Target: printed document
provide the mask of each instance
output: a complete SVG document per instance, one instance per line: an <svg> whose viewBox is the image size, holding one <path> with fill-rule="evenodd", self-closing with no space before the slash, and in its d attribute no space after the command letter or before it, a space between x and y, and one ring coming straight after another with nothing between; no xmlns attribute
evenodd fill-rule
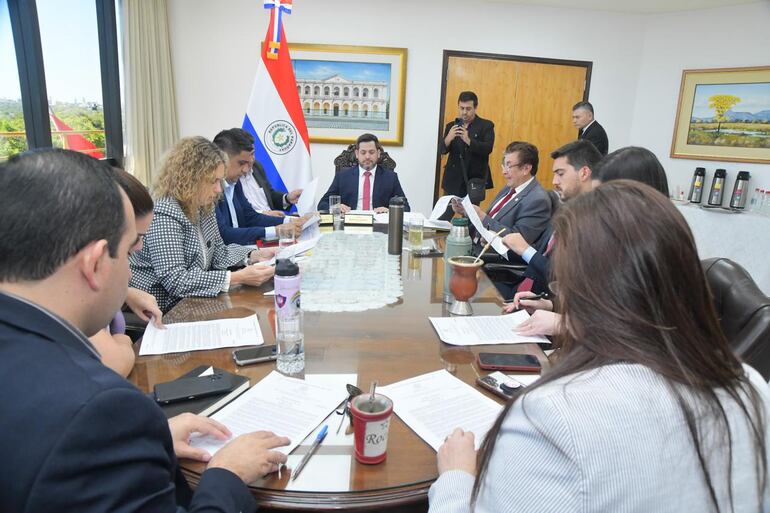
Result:
<svg viewBox="0 0 770 513"><path fill-rule="evenodd" d="M533 343L540 343L551 344L547 338L537 335L524 336L517 334L514 328L529 318L529 314L523 309L510 314L493 316L441 317L428 317L442 342L454 345L462 346L508 344Z"/></svg>
<svg viewBox="0 0 770 513"><path fill-rule="evenodd" d="M318 178L315 178L305 186L296 204L297 210L300 216L315 210L315 200Z"/></svg>
<svg viewBox="0 0 770 513"><path fill-rule="evenodd" d="M474 388L453 376L444 369L378 388L378 391L393 401L395 413L421 438L437 451L447 436L451 434L456 427L474 433L476 449L478 449L484 437L502 410L502 406Z"/></svg>
<svg viewBox="0 0 770 513"><path fill-rule="evenodd" d="M491 241L491 246L495 251L506 259L508 259L508 249L505 245L500 237L496 235L496 233L485 228L468 196L465 196L461 202L470 221L481 237L488 242Z"/></svg>
<svg viewBox="0 0 770 513"><path fill-rule="evenodd" d="M289 377L273 371L256 385L216 413L210 417L220 422L229 428L234 438L240 435L256 431L270 431L280 436L287 436L291 445L275 449L285 454L291 453L348 395L344 387L334 388ZM193 446L202 448L213 455L230 440L219 440L210 436L194 435L189 443Z"/></svg>
<svg viewBox="0 0 770 513"><path fill-rule="evenodd" d="M165 329L159 329L149 322L143 336L139 355L153 355L244 346L262 345L264 341L256 315L252 315L238 319L222 319L218 320L167 324Z"/></svg>

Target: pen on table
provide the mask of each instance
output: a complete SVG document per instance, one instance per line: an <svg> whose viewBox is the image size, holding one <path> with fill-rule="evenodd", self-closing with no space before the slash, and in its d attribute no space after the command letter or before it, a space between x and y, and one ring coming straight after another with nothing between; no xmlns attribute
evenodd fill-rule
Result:
<svg viewBox="0 0 770 513"><path fill-rule="evenodd" d="M305 454L295 470L293 471L291 479L292 481L296 479L313 454L314 454L326 436L328 429L328 425L324 425L320 432L318 434L315 440L306 454Z"/></svg>

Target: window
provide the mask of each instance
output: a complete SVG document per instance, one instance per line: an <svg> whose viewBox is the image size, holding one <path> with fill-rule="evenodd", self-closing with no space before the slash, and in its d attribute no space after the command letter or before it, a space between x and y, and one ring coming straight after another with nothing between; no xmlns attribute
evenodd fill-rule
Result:
<svg viewBox="0 0 770 513"><path fill-rule="evenodd" d="M27 144L17 63L10 23L10 18L7 0L0 0L0 67L3 71L0 75L0 163L14 155L27 149Z"/></svg>

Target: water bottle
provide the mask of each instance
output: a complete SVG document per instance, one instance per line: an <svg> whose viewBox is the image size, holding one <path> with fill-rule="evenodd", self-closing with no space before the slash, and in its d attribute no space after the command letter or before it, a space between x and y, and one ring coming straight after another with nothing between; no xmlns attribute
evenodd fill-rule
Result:
<svg viewBox="0 0 770 513"><path fill-rule="evenodd" d="M459 256L469 256L472 252L472 241L469 233L468 224L468 219L464 217L454 217L452 221L450 232L446 240L446 246L443 257L444 261L444 288L443 301L446 303L452 303L454 299L449 288L449 281L451 277L452 269L448 261L450 257Z"/></svg>
<svg viewBox="0 0 770 513"><path fill-rule="evenodd" d="M697 167L694 173L690 189L688 196L688 200L693 203L699 203L701 202L703 187L705 179L705 168L701 167Z"/></svg>
<svg viewBox="0 0 770 513"><path fill-rule="evenodd" d="M749 211L756 213L761 205L762 196L764 195L764 191L760 192L760 188L756 187L751 197Z"/></svg>
<svg viewBox="0 0 770 513"><path fill-rule="evenodd" d="M726 169L716 169L709 194L708 205L715 206L721 206L723 199L724 183L726 179Z"/></svg>
<svg viewBox="0 0 770 513"><path fill-rule="evenodd" d="M770 216L770 189L764 191L764 197L760 213L765 216Z"/></svg>
<svg viewBox="0 0 770 513"><path fill-rule="evenodd" d="M404 202L402 198L395 197L390 200L389 207L388 238L388 253L392 255L400 255L402 251L403 233L403 224Z"/></svg>
<svg viewBox="0 0 770 513"><path fill-rule="evenodd" d="M744 209L746 202L746 196L749 189L748 184L750 177L750 173L746 171L740 171L737 176L729 204L730 208L737 209Z"/></svg>
<svg viewBox="0 0 770 513"><path fill-rule="evenodd" d="M294 375L304 370L305 357L304 350L303 316L300 307L300 279L299 268L297 264L288 259L279 259L276 263L274 282L274 297L276 317L277 370L287 375Z"/></svg>

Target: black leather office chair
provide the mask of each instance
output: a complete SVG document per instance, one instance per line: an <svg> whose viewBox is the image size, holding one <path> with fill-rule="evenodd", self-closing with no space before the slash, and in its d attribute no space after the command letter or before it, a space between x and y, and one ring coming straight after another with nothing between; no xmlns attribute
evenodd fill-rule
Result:
<svg viewBox="0 0 770 513"><path fill-rule="evenodd" d="M741 359L759 371L766 379L770 379L770 298L764 295L746 270L735 262L725 258L714 258L701 261L710 287L722 328L732 348Z"/></svg>
<svg viewBox="0 0 770 513"><path fill-rule="evenodd" d="M344 169L357 165L358 163L355 153L355 144L351 144L336 157L334 161L335 168L335 172L339 172ZM378 164L390 170L394 170L397 164L389 155L388 153L383 150L381 146L377 146L380 150L381 154Z"/></svg>

